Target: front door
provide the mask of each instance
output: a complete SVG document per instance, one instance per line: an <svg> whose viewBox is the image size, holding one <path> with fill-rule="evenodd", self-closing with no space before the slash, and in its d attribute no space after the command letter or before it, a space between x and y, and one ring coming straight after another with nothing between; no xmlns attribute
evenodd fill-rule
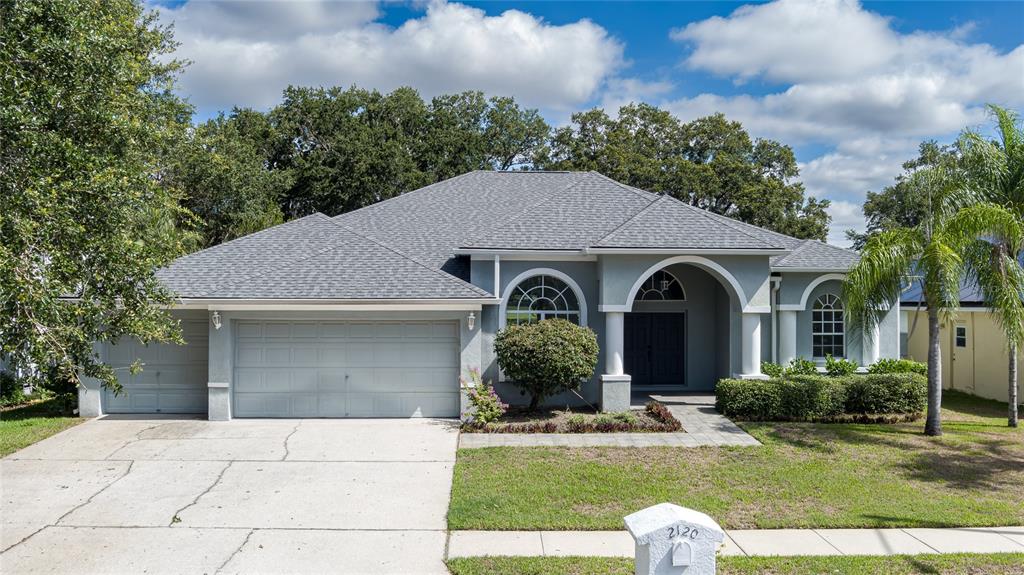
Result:
<svg viewBox="0 0 1024 575"><path fill-rule="evenodd" d="M685 386L685 313L626 313L625 317L624 336L624 371L631 376L631 385L636 386Z"/></svg>

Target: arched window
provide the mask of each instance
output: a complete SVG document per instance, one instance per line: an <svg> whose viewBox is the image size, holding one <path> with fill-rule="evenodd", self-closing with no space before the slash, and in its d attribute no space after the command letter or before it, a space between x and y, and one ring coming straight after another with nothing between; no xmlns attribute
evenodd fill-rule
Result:
<svg viewBox="0 0 1024 575"><path fill-rule="evenodd" d="M563 280L551 275L536 275L524 279L511 290L507 304L505 319L507 325L525 324L553 318L560 318L581 325L581 311L579 301L573 289Z"/></svg>
<svg viewBox="0 0 1024 575"><path fill-rule="evenodd" d="M685 300L685 294L681 284L673 275L663 270L659 270L650 276L641 286L636 296L636 300L641 301L666 301L670 300L681 301Z"/></svg>
<svg viewBox="0 0 1024 575"><path fill-rule="evenodd" d="M823 358L830 354L835 358L845 357L845 334L842 303L837 296L830 294L824 294L815 301L812 311L812 342L813 354L814 358Z"/></svg>

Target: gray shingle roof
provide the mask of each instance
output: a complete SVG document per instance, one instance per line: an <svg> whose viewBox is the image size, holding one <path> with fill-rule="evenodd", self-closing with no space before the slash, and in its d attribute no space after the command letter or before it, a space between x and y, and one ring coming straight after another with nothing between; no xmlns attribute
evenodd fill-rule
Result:
<svg viewBox="0 0 1024 575"><path fill-rule="evenodd" d="M847 270L857 262L859 257L856 252L814 240L804 240L787 255L772 258L771 265L773 269L778 268L837 270Z"/></svg>
<svg viewBox="0 0 1024 575"><path fill-rule="evenodd" d="M677 200L630 187L593 172L491 172L478 170L333 218L317 213L183 257L158 272L158 277L182 298L306 299L437 299L490 297L485 291L468 283L468 257L454 255L459 248L554 250L582 250L593 247L688 249L790 249L793 253L772 258L773 267L844 269L856 260L856 253L817 242L799 240L695 208Z"/></svg>
<svg viewBox="0 0 1024 575"><path fill-rule="evenodd" d="M606 179L593 173L583 173L573 184L550 196L547 200L527 208L519 213L515 219L490 229L484 234L466 242L460 247L474 249L572 250L582 250L592 245L604 235L609 229L613 229L647 207L658 196L648 193L625 190Z"/></svg>
<svg viewBox="0 0 1024 575"><path fill-rule="evenodd" d="M487 292L460 279L416 261L398 251L351 231L323 214L314 214L277 227L218 246L178 260L169 268L160 272L161 279L181 297L212 299L436 299L483 298L491 296Z"/></svg>
<svg viewBox="0 0 1024 575"><path fill-rule="evenodd" d="M603 237L593 247L606 248L716 249L785 249L784 245L758 234L754 234L713 217L707 212L667 196L660 196L626 222Z"/></svg>

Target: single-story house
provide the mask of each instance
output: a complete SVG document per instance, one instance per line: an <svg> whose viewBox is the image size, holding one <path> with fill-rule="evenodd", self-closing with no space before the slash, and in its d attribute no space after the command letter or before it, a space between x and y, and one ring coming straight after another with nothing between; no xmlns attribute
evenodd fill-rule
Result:
<svg viewBox="0 0 1024 575"><path fill-rule="evenodd" d="M899 357L898 307L892 306L874 334L852 336L844 324L840 283L857 254L818 241L800 240L705 211L672 198L624 185L594 172L505 172L475 171L334 218L317 213L179 258L158 275L179 297L172 313L181 320L187 345L97 345L97 351L105 361L124 366L138 356L146 365L140 374L122 377L125 392L117 396L89 381L80 394L82 414L200 412L217 421L237 417L371 417L458 416L463 406L458 379L476 367L510 401L519 397L501 378L492 347L494 334L509 324L560 317L595 330L602 351L596 375L582 387L582 397L610 411L626 410L634 391L711 391L721 377L760 378L760 361L843 356L865 365L881 357Z"/></svg>
<svg viewBox="0 0 1024 575"><path fill-rule="evenodd" d="M1008 401L1009 354L1006 339L976 285L964 282L960 291L960 308L949 323L943 324L940 329L940 344L943 388L959 390L975 395L1004 402ZM928 349L928 323L927 312L919 286L915 285L902 294L900 307L901 347L903 357L927 363ZM1024 406L1024 386L1018 377L1018 399ZM1018 370L1024 370L1024 350L1018 350Z"/></svg>

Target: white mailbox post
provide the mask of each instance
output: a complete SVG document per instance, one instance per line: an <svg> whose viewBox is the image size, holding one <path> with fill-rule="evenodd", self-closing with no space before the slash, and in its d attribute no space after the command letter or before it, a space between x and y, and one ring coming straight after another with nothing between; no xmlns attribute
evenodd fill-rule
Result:
<svg viewBox="0 0 1024 575"><path fill-rule="evenodd" d="M714 575L716 571L716 559L717 545L724 540L724 532L716 522L704 513L669 503L662 503L634 513L624 518L625 525L635 542L635 575Z"/></svg>

